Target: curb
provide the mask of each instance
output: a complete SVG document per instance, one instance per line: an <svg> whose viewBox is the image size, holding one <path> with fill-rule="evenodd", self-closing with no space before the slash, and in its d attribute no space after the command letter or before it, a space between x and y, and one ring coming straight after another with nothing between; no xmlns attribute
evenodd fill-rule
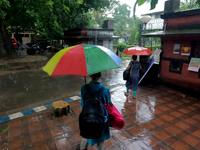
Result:
<svg viewBox="0 0 200 150"><path fill-rule="evenodd" d="M16 119L22 117L35 113L48 109L52 107L53 102L42 106L37 107L27 110L19 112L9 115L5 116L0 118L0 123L2 123ZM75 101L81 98L81 95L77 95L79 96L75 96L68 98L62 101L64 101L68 102Z"/></svg>

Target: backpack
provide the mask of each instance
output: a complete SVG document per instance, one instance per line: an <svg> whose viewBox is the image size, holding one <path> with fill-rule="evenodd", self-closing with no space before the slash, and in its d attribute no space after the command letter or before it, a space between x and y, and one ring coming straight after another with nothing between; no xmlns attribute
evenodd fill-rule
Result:
<svg viewBox="0 0 200 150"><path fill-rule="evenodd" d="M96 93L92 93L89 84L85 84L86 92L84 99L84 106L81 113L80 112L79 120L79 124L80 134L83 138L92 139L97 139L101 137L106 123L107 121L107 117L104 105L104 101L103 96L104 87L103 87L98 91Z"/></svg>
<svg viewBox="0 0 200 150"><path fill-rule="evenodd" d="M123 75L123 80L128 80L131 75L133 64L128 70L124 70Z"/></svg>

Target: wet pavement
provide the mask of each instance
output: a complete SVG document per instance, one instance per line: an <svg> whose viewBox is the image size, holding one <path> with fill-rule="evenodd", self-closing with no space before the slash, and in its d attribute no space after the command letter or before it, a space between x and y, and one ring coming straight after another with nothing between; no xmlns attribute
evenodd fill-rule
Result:
<svg viewBox="0 0 200 150"><path fill-rule="evenodd" d="M187 95L175 90L162 86L158 86L154 88L150 88L147 86L139 86L137 94L137 99L127 98L124 95L125 89L122 74L124 69L129 61L123 61L121 68L103 72L102 77L100 81L106 86L110 88L113 103L124 117L126 125L121 131L111 128L111 138L104 143L104 148L107 150L156 150L164 149L173 150L195 150L200 149L200 99ZM74 149L81 140L79 133L78 121L78 117L81 110L80 103L80 99L69 103L73 112L68 116L56 119L51 117L51 109L29 115L7 122L0 124L0 131L8 127L8 132L0 134L0 150L69 150ZM50 78L44 71L38 70L36 71L27 71L17 72L13 71L0 76L0 110L1 116L28 109L72 96L80 94L80 88L84 83L84 78L79 76L61 76ZM95 149L96 146L87 148L91 150Z"/></svg>
<svg viewBox="0 0 200 150"><path fill-rule="evenodd" d="M59 100L65 99L75 95L79 95L81 86L84 84L84 77L80 76L75 76L69 75L63 76L49 77L47 73L43 72L40 68L40 70L16 71L9 71L10 73L7 72L6 74L0 75L0 117L12 114L17 112L26 110L31 109L35 107L43 105ZM128 63L128 61L124 61L121 66L121 68L102 72L102 77L100 81L106 86L111 87L118 85L122 85L125 83L122 78L122 74L125 67ZM90 78L87 78L87 82L89 82Z"/></svg>
<svg viewBox="0 0 200 150"><path fill-rule="evenodd" d="M173 150L196 150L200 149L200 103L199 99L188 95L183 95L182 93L163 86L158 86L154 88L150 88L145 86L140 86L138 90L136 99L131 98L132 93L131 91L128 100L124 95L125 89L123 85L116 85L109 89L113 91L111 97L114 104L123 116L126 124L124 128L121 131L111 128L111 138L104 143L105 150L166 150L164 149ZM80 99L69 103L73 112L69 115L56 119L51 117L51 109L45 110L45 111L29 115L6 123L0 124L0 128L2 129L9 126L9 132L0 135L0 146L1 150L59 150L75 150L76 145L82 140L79 134L78 119L81 110L80 103ZM88 150L94 150L95 146L93 147L89 147Z"/></svg>

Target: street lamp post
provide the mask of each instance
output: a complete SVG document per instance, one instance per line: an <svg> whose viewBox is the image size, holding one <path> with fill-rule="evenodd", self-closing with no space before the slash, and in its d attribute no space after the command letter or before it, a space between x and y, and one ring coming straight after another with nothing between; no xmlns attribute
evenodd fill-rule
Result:
<svg viewBox="0 0 200 150"><path fill-rule="evenodd" d="M140 24L139 27L139 46L141 46L141 38L142 28L142 24Z"/></svg>
<svg viewBox="0 0 200 150"><path fill-rule="evenodd" d="M151 20L151 16L150 16L146 15L148 16L143 16L139 19L144 23L144 35L146 32L146 24ZM145 47L145 41L143 37L143 47Z"/></svg>
<svg viewBox="0 0 200 150"><path fill-rule="evenodd" d="M98 33L97 28L98 30L99 26L98 24L94 24L93 27L95 30L95 45L99 44L98 43L98 38L97 40Z"/></svg>

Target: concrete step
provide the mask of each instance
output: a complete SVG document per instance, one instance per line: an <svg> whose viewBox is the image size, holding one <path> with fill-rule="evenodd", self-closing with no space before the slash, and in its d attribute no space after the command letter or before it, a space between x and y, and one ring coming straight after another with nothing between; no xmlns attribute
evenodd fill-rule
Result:
<svg viewBox="0 0 200 150"><path fill-rule="evenodd" d="M0 71L2 71L6 70L6 66L4 65L0 65Z"/></svg>
<svg viewBox="0 0 200 150"><path fill-rule="evenodd" d="M7 71L11 71L24 70L37 69L41 68L41 67L37 65L33 65L31 66L22 66L10 67L6 68Z"/></svg>
<svg viewBox="0 0 200 150"><path fill-rule="evenodd" d="M44 66L45 66L48 61L49 60L43 60L45 61L31 62L19 62L7 63L3 65L0 65L0 71L7 71L5 70L9 71L14 70L12 71L21 70L34 69L38 69Z"/></svg>

